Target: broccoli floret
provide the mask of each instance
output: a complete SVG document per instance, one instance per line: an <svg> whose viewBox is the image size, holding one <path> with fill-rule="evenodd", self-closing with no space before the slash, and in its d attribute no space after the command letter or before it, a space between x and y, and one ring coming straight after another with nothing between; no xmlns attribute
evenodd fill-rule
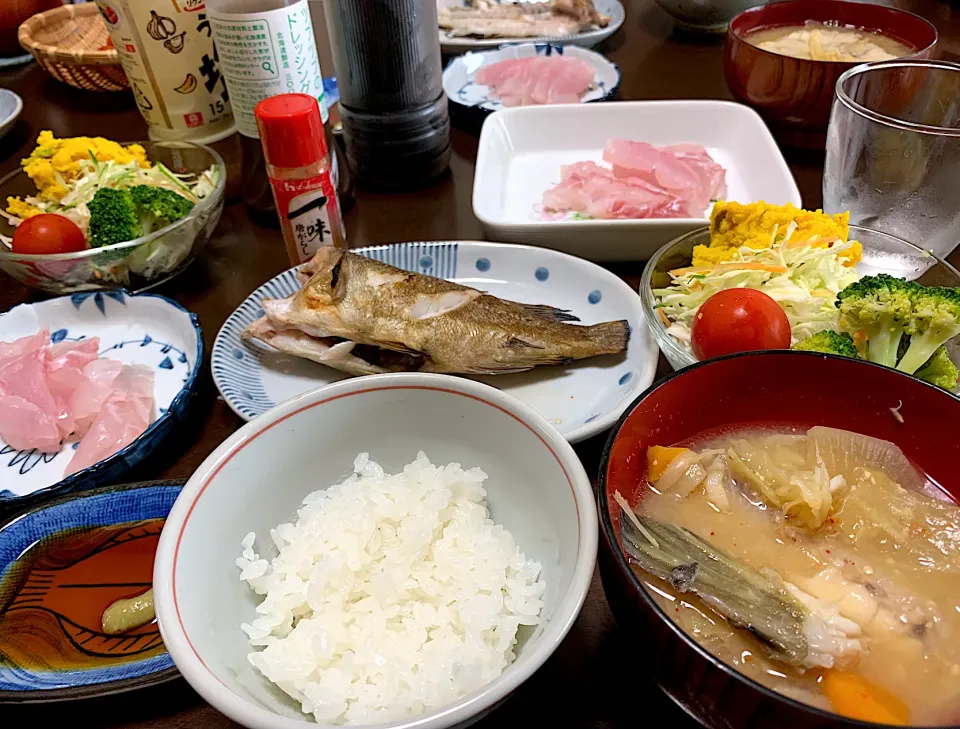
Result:
<svg viewBox="0 0 960 729"><path fill-rule="evenodd" d="M130 191L108 188L102 188L97 190L88 205L90 214L89 229L90 246L96 248L133 240L141 235L140 216Z"/></svg>
<svg viewBox="0 0 960 729"><path fill-rule="evenodd" d="M832 354L854 358L860 358L851 335L830 330L823 330L795 344L792 349L797 350L818 352Z"/></svg>
<svg viewBox="0 0 960 729"><path fill-rule="evenodd" d="M912 374L922 367L934 354L939 347L960 333L960 289L944 287L918 287L914 289L912 296L912 316L909 321L906 332L910 335L910 345L896 367L900 371Z"/></svg>
<svg viewBox="0 0 960 729"><path fill-rule="evenodd" d="M952 391L957 387L960 372L956 366L951 360L945 346L940 346L925 365L914 373L916 377L939 387Z"/></svg>
<svg viewBox="0 0 960 729"><path fill-rule="evenodd" d="M142 230L144 235L182 219L193 209L194 203L172 190L148 185L138 185L130 189L132 197L139 210Z"/></svg>
<svg viewBox="0 0 960 729"><path fill-rule="evenodd" d="M841 313L841 326L848 331L863 331L867 339L867 357L870 361L891 367L896 366L898 349L902 337L911 318L913 292L918 285L884 274L866 277L848 286L838 294L837 305Z"/></svg>

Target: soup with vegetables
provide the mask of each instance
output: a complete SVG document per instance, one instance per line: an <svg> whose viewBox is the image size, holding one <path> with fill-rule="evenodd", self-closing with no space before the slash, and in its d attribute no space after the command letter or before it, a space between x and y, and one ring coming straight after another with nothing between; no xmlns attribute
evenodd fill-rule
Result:
<svg viewBox="0 0 960 729"><path fill-rule="evenodd" d="M816 426L805 432L751 430L697 440L682 447L649 448L647 481L630 504L619 492L621 540L632 566L656 602L689 635L708 651L751 679L799 701L852 718L893 725L947 725L960 721L960 509L934 484L925 479L894 444L841 430Z"/></svg>
<svg viewBox="0 0 960 729"><path fill-rule="evenodd" d="M800 59L822 61L860 62L889 60L906 56L916 52L912 47L877 32L851 27L809 21L801 26L789 26L761 29L750 33L745 39L748 43L767 51Z"/></svg>

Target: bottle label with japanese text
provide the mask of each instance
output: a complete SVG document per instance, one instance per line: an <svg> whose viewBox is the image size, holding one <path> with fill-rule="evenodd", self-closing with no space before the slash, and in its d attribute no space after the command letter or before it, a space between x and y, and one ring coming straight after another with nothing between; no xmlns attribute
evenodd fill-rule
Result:
<svg viewBox="0 0 960 729"><path fill-rule="evenodd" d="M231 95L238 131L249 138L260 138L253 109L262 99L277 95L291 93L311 94L317 98L324 124L328 118L321 72L307 0L302 0L289 6L274 10L246 14L210 12L220 62Z"/></svg>
<svg viewBox="0 0 960 729"><path fill-rule="evenodd" d="M204 139L217 134L226 133L234 126L230 102L214 44L211 26L203 0L96 0L131 87L138 107L149 126L152 138L164 140Z"/></svg>
<svg viewBox="0 0 960 729"><path fill-rule="evenodd" d="M299 265L310 260L319 249L325 246L346 247L340 209L333 181L328 171L311 178L298 180L271 179L277 207L280 217L289 256L293 265Z"/></svg>

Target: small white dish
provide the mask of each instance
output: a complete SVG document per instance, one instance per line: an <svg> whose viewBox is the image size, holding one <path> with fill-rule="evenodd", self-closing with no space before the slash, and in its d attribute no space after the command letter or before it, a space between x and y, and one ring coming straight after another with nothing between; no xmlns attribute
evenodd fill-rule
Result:
<svg viewBox="0 0 960 729"><path fill-rule="evenodd" d="M13 127L22 112L23 106L23 102L19 95L14 92L7 89L0 89L0 138L3 138Z"/></svg>
<svg viewBox="0 0 960 729"><path fill-rule="evenodd" d="M647 142L656 146L684 143L701 144L727 172L727 199L743 202L763 200L769 203L802 205L798 187L773 137L758 114L744 105L725 101L688 100L684 101L648 101L504 109L486 119L481 132L473 191L473 211L491 238L540 245L597 261L645 261L665 242L707 224L707 214L700 218L624 220L545 220L541 205L543 193L560 181L560 166L586 160L601 162L602 150L609 139L620 138Z"/></svg>
<svg viewBox="0 0 960 729"><path fill-rule="evenodd" d="M507 392L541 414L572 444L610 428L629 404L655 379L658 349L645 322L640 298L626 283L608 271L580 259L540 248L505 244L460 241L398 244L360 249L353 251L400 268L452 280L516 302L544 304L571 311L584 325L626 318L631 328L631 339L626 354L587 359L568 366L542 367L519 374L474 378ZM211 366L215 383L230 407L242 418L249 421L291 397L347 377L321 364L277 352L258 342L241 342L240 334L246 326L262 315L262 299L287 297L301 287L292 268L260 287L227 319L214 343Z"/></svg>
<svg viewBox="0 0 960 729"><path fill-rule="evenodd" d="M67 441L56 454L17 450L0 441L0 506L16 503L26 497L45 497L89 488L118 480L124 473L149 455L170 432L185 419L187 408L203 358L203 340L197 317L169 299L153 294L131 295L121 290L108 292L82 293L17 306L0 316L0 341L8 342L48 329L53 343L99 336L101 356L131 364L147 365L154 371L154 419L145 432L125 448L84 470L64 478L64 471L73 456L76 441Z"/></svg>
<svg viewBox="0 0 960 729"><path fill-rule="evenodd" d="M614 97L620 85L621 75L617 66L598 53L578 46L564 46L553 43L526 43L518 45L506 45L496 50L472 52L451 59L443 73L443 87L451 104L489 113L505 108L489 87L475 82L475 75L482 68L505 60L538 56L564 55L580 59L595 69L593 86L581 98L581 103L609 100Z"/></svg>
<svg viewBox="0 0 960 729"><path fill-rule="evenodd" d="M626 15L624 7L619 0L594 0L594 4L598 12L609 17L609 21L606 27L569 36L558 37L490 38L477 38L451 35L443 29L439 30L441 49L444 54L462 53L471 50L496 48L505 43L551 42L557 44L578 46L592 48L615 33L623 23ZM464 5L463 0L437 0L438 8L460 7Z"/></svg>
<svg viewBox="0 0 960 729"><path fill-rule="evenodd" d="M357 454L365 452L388 473L397 473L422 450L437 466L459 461L465 468L479 466L489 475L484 487L492 518L509 531L527 558L539 561L545 586L540 624L514 647L517 658L495 679L450 704L414 718L375 724L378 729L443 729L468 726L506 699L548 659L574 624L594 574L598 535L595 500L588 476L571 446L540 416L511 396L482 384L446 375L403 373L357 378L302 394L245 425L222 444L194 472L168 516L158 546L154 568L156 610L163 641L184 678L206 701L235 721L252 729L303 729L312 725L296 704L259 674L246 659L253 650L239 625L253 619L259 598L240 578L236 562L244 536L253 531L265 559L275 556L268 531L294 518L305 495L346 479Z"/></svg>

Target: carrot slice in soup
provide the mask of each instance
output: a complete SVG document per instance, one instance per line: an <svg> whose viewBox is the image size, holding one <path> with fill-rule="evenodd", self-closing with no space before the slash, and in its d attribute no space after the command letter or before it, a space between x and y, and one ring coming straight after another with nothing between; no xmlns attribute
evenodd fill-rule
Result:
<svg viewBox="0 0 960 729"><path fill-rule="evenodd" d="M659 480L672 461L680 455L689 451L689 449L680 447L673 447L651 446L647 451L648 470L647 475L648 480L654 483Z"/></svg>
<svg viewBox="0 0 960 729"><path fill-rule="evenodd" d="M863 721L891 725L904 726L910 724L910 713L906 704L889 691L855 674L837 671L829 671L824 674L822 689L834 712L843 716Z"/></svg>

